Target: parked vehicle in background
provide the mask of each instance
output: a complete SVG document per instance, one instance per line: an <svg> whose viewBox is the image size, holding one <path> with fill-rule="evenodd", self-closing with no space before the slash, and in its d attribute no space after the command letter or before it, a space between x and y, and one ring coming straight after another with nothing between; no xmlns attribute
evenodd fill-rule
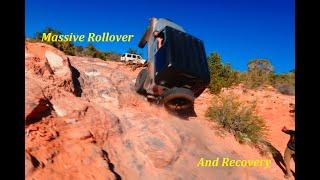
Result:
<svg viewBox="0 0 320 180"><path fill-rule="evenodd" d="M143 64L147 61L140 56L140 55L128 53L126 53L124 54L120 57L120 61L129 62L131 62L137 64Z"/></svg>

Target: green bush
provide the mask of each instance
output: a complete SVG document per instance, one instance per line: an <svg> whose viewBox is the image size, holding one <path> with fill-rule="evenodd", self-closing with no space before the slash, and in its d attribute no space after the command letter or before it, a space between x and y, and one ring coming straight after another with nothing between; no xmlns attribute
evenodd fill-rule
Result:
<svg viewBox="0 0 320 180"><path fill-rule="evenodd" d="M222 64L221 61L221 57L217 54L219 53L211 53L208 58L208 64L210 72L210 76L211 80L208 88L210 92L216 94L220 93L221 89L225 87L229 87L236 84L240 83L240 72L236 71L233 70L229 64Z"/></svg>
<svg viewBox="0 0 320 180"><path fill-rule="evenodd" d="M257 144L265 141L265 136L268 129L267 128L263 119L258 116L254 114L255 105L245 105L232 96L224 96L220 97L215 97L212 102L213 102L205 115L212 120L216 121L221 127L234 134L237 140L241 143L246 142L250 142L254 144Z"/></svg>
<svg viewBox="0 0 320 180"><path fill-rule="evenodd" d="M105 52L97 50L92 44L89 44L88 46L84 48L81 54L82 56L86 56L90 57L99 58L103 60L110 60L115 61L119 60L120 56L119 54L109 51Z"/></svg>
<svg viewBox="0 0 320 180"><path fill-rule="evenodd" d="M292 72L281 74L275 75L274 79L273 80L273 85L280 93L288 95L295 95L295 75L294 71L290 71Z"/></svg>
<svg viewBox="0 0 320 180"><path fill-rule="evenodd" d="M219 94L222 88L228 88L228 87L242 83L249 89L255 89L261 87L265 85L270 85L277 89L280 93L288 95L295 95L295 71L293 70L288 73L280 74L275 74L273 66L269 60L265 59L255 59L248 62L247 67L248 68L246 72L241 72L233 70L229 64L224 64L221 62L221 58L218 53L212 53L208 56L208 64L210 72L210 83L208 87L209 91L214 94Z"/></svg>

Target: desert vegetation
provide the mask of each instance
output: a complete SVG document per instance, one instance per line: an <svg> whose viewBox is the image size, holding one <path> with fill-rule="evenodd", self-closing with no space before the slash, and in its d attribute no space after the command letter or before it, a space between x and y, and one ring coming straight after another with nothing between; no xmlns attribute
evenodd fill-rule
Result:
<svg viewBox="0 0 320 180"><path fill-rule="evenodd" d="M43 41L43 43L46 43L51 45L62 51L68 55L77 56L84 56L88 57L99 58L103 60L111 60L115 61L120 59L120 54L110 51L102 51L95 48L93 44L89 44L85 47L79 46L74 45L72 42L53 42ZM32 38L27 41L34 42L42 42L42 34L45 33L47 34L50 33L57 35L63 34L62 33L62 32L58 30L56 30L50 27L45 28L42 32L36 32L35 37Z"/></svg>
<svg viewBox="0 0 320 180"><path fill-rule="evenodd" d="M255 104L246 105L238 100L235 96L217 96L213 98L211 106L208 110L206 115L219 124L223 128L235 135L236 139L241 143L247 142L251 142L255 144L264 141L267 130L268 130L262 118L256 115L255 114Z"/></svg>
<svg viewBox="0 0 320 180"><path fill-rule="evenodd" d="M221 89L225 87L229 87L236 84L240 83L240 72L232 69L231 65L227 64L223 64L221 61L221 58L218 53L211 53L208 58L208 62L210 73L211 80L209 85L209 89L211 93L217 94L220 93Z"/></svg>
<svg viewBox="0 0 320 180"><path fill-rule="evenodd" d="M249 61L247 67L247 71L243 72L237 71L232 68L230 64L223 64L221 58L218 53L213 52L208 57L208 62L210 73L211 81L208 88L211 93L215 94L219 94L222 88L227 88L240 83L244 84L246 88L251 89L255 89L260 88L266 85L270 85L277 89L280 93L288 95L295 95L295 71L293 70L287 73L283 73L279 74L275 73L273 66L269 60L265 59L255 59Z"/></svg>
<svg viewBox="0 0 320 180"><path fill-rule="evenodd" d="M234 135L237 141L242 144L244 143L252 146L258 150L260 154L264 155L268 155L269 153L273 153L271 148L267 145L271 143L269 143L267 138L267 134L269 130L265 123L264 119L255 113L255 104L246 104L242 102L236 97L232 95L215 96L212 100L212 103L206 112L206 116L210 118L208 119L217 123L220 130L226 131Z"/></svg>
<svg viewBox="0 0 320 180"><path fill-rule="evenodd" d="M262 89L267 85L272 86L281 93L287 95L295 95L295 71L293 70L287 73L278 74L274 72L273 66L269 60L265 59L254 59L249 61L247 65L247 71L243 72L234 70L229 64L223 64L221 58L218 53L211 53L208 57L208 62L211 80L208 88L211 93L216 95L212 98L212 103L208 109L206 115L210 121L215 121L219 127L233 134L240 143L248 143L256 147L261 154L265 155L269 153L274 153L266 137L268 129L263 118L258 116L255 111L256 107L256 104L251 104L242 102L234 96L220 93L223 88L227 88L242 83L245 89Z"/></svg>

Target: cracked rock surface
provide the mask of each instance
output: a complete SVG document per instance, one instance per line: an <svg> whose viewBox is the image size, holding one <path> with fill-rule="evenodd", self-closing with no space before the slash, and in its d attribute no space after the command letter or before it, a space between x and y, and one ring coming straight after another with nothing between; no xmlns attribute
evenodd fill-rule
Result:
<svg viewBox="0 0 320 180"><path fill-rule="evenodd" d="M134 70L120 62L105 61L95 58L67 56L60 51L46 44L26 42L26 115L25 139L26 145L26 179L150 179L248 179L282 179L283 176L275 164L267 170L259 168L236 168L232 167L202 168L197 167L197 162L202 158L213 159L217 157L227 157L235 159L263 159L256 150L248 146L238 144L231 135L224 138L217 136L203 114L211 98L206 91L196 102L196 109L197 117L181 118L168 113L162 106L150 103L143 97L135 93L133 89L136 76L141 68ZM244 149L249 153L247 157L242 153Z"/></svg>

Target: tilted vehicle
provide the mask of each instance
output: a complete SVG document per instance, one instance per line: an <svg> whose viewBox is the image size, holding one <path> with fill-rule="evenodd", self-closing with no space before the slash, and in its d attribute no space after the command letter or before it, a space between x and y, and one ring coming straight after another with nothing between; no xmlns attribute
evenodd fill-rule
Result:
<svg viewBox="0 0 320 180"><path fill-rule="evenodd" d="M163 102L167 109L175 111L185 110L193 107L195 98L196 98L203 92L210 82L210 77L206 55L203 43L201 40L185 32L185 30L180 26L167 19L161 18L151 18L150 23L147 29L141 39L138 46L142 48L148 43L148 53L147 68L142 69L137 76L135 86L135 90L139 93L155 99L159 102ZM163 39L161 47L158 49L156 37L154 35L154 31L162 34Z"/></svg>

